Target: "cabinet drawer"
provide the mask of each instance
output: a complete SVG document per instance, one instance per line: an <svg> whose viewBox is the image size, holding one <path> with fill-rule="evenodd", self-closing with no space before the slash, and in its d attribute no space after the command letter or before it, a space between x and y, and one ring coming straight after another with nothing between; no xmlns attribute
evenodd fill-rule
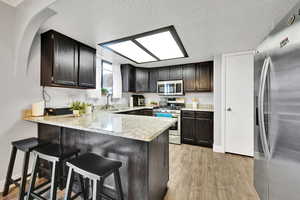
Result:
<svg viewBox="0 0 300 200"><path fill-rule="evenodd" d="M194 118L195 116L195 112L193 111L182 111L181 116L183 117Z"/></svg>
<svg viewBox="0 0 300 200"><path fill-rule="evenodd" d="M202 118L213 119L213 114L214 113L210 112L196 111L195 113L195 117L198 118Z"/></svg>

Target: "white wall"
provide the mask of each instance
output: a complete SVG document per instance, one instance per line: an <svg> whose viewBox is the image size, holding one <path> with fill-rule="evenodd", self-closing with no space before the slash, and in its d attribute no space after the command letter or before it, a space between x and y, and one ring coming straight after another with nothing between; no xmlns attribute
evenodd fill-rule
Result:
<svg viewBox="0 0 300 200"><path fill-rule="evenodd" d="M0 3L0 23L1 27L0 36L0 56L1 54L0 63L0 89L1 93L0 104L0 108L1 112L0 117L0 172L0 180L4 180L9 160L11 145L11 141L36 135L36 125L22 121L22 115L21 111L25 108L28 108L30 103L40 98L40 91L39 82L36 69L19 68L15 74L13 65L14 61L14 29L13 29L15 22L15 9L1 2ZM15 167L17 172L20 172L22 159L21 161L20 153L17 158Z"/></svg>
<svg viewBox="0 0 300 200"><path fill-rule="evenodd" d="M222 143L222 133L221 129L222 115L221 109L222 99L221 93L222 89L222 55L218 55L214 57L214 111L215 109L214 116L214 144L213 148L215 152L223 152Z"/></svg>

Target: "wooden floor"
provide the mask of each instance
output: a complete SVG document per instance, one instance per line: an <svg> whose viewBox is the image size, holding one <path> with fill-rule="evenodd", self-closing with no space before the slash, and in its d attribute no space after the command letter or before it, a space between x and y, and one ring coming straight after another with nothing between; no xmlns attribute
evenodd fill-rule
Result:
<svg viewBox="0 0 300 200"><path fill-rule="evenodd" d="M253 159L246 157L228 154L213 153L211 149L188 145L170 145L170 179L168 191L164 200L257 200L259 199L253 186ZM14 188L10 194L4 198L0 197L0 200L12 200L17 198L18 189ZM64 196L61 191L60 196Z"/></svg>

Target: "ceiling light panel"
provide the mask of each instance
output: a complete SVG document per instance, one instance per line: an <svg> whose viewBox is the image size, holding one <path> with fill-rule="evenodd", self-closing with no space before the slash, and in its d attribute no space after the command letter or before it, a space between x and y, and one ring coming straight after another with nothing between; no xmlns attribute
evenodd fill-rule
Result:
<svg viewBox="0 0 300 200"><path fill-rule="evenodd" d="M135 40L138 42L142 45L149 51L161 60L171 59L176 58L180 58L185 57L183 53L174 38L170 32L171 31L167 31L163 32L138 38Z"/></svg>
<svg viewBox="0 0 300 200"><path fill-rule="evenodd" d="M111 49L116 52L138 63L142 63L149 62L158 61L155 58L146 52L141 48L135 44L135 43L130 40L126 41L121 42L105 45L106 47Z"/></svg>

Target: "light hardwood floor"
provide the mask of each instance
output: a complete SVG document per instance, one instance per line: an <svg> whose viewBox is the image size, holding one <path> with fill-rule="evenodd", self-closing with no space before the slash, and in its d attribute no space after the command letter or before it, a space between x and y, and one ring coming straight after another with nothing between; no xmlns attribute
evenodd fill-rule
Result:
<svg viewBox="0 0 300 200"><path fill-rule="evenodd" d="M211 149L188 145L170 145L170 178L168 191L164 200L259 200L259 199L253 186L253 159L246 157L228 154L213 153ZM18 190L15 187L8 196L4 198L0 197L0 200L10 200L17 199ZM60 196L63 195L62 191Z"/></svg>

